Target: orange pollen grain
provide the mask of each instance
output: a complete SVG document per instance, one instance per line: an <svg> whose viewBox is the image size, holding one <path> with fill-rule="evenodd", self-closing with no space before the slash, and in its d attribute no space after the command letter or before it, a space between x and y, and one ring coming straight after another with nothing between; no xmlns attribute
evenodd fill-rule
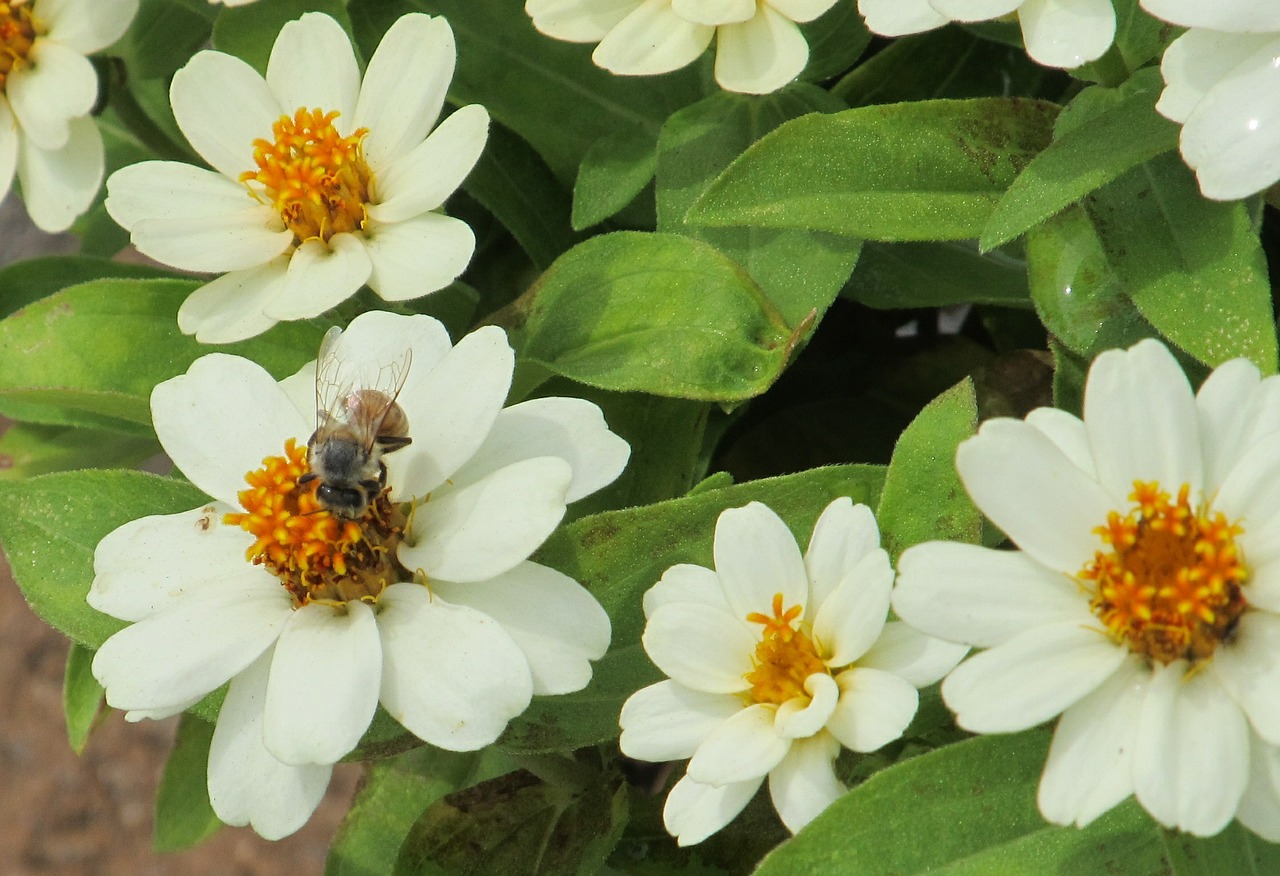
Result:
<svg viewBox="0 0 1280 876"><path fill-rule="evenodd" d="M1136 482L1129 498L1135 505L1127 514L1111 511L1105 524L1094 529L1105 545L1078 575L1091 592L1090 607L1117 641L1125 643L1131 651L1165 665L1180 659L1194 662L1210 658L1218 644L1230 637L1247 606L1242 588L1249 574L1236 541L1244 528L1207 507L1193 508L1189 500L1190 485L1182 485L1175 500L1156 483Z"/></svg>
<svg viewBox="0 0 1280 876"><path fill-rule="evenodd" d="M246 183L255 181L264 187L272 205L299 242L315 239L327 242L334 234L358 230L364 225L372 184L372 174L363 157L361 143L368 130L362 127L347 137L341 136L333 124L339 112L300 108L292 116L282 115L272 126L274 141L254 140L254 160L259 170L244 172L239 179Z"/></svg>
<svg viewBox="0 0 1280 876"><path fill-rule="evenodd" d="M15 69L25 63L38 35L43 33L43 28L32 18L30 2L0 2L0 91L4 88L9 74Z"/></svg>
<svg viewBox="0 0 1280 876"><path fill-rule="evenodd" d="M763 625L762 638L757 645L753 660L753 669L743 677L751 685L750 696L757 703L769 703L780 705L796 697L808 697L803 684L810 675L829 671L819 656L811 638L798 623L802 610L801 606L796 605L784 610L782 593L773 596L771 616L756 612L747 615L748 622Z"/></svg>

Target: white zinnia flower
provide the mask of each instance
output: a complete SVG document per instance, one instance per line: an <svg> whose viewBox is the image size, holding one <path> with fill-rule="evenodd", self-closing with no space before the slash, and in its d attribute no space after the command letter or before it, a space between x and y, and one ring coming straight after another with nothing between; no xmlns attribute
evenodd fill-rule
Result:
<svg viewBox="0 0 1280 876"><path fill-rule="evenodd" d="M593 598L569 577L527 560L565 514L565 505L607 485L621 472L630 451L591 402L570 398L541 398L503 409L513 370L513 352L500 328L480 328L452 347L442 324L429 317L369 312L355 319L333 349L339 372L323 374L348 390L387 364L385 350L410 351L412 362L398 402L407 418L412 443L385 456L389 489L356 521L320 512L314 490L297 484L307 467L305 444L315 425L315 363L279 383L250 360L223 354L202 356L186 374L160 384L152 395L152 418L162 445L178 468L213 501L189 512L133 520L108 535L97 547L90 604L132 624L105 642L92 665L110 703L134 720L179 713L230 680L210 751L209 790L215 813L228 824L249 824L269 839L287 835L305 822L323 794L332 764L356 746L379 703L412 733L440 748L471 751L491 743L536 694L564 693L584 688L610 637L609 619Z"/></svg>
<svg viewBox="0 0 1280 876"><path fill-rule="evenodd" d="M598 66L620 75L650 75L670 72L692 63L716 40L715 77L720 86L729 91L760 94L776 91L798 76L808 62L808 43L796 23L810 22L830 9L837 0L526 0L525 9L539 31L554 38L574 42L600 42L591 57Z"/></svg>
<svg viewBox="0 0 1280 876"><path fill-rule="evenodd" d="M1116 26L1115 13L1111 0L858 0L858 6L871 32L887 36L898 36L930 30L952 22L979 22L1017 14L1025 46L1030 57L1041 64L1052 67L1073 68L1097 59L1103 55L1113 42Z"/></svg>
<svg viewBox="0 0 1280 876"><path fill-rule="evenodd" d="M89 206L101 185L104 168L103 140L91 113L99 95L98 76L86 56L113 44L128 28L138 8L138 0L14 0L0 3L0 192L8 192L16 172L29 216L36 226L51 233L66 230Z"/></svg>
<svg viewBox="0 0 1280 876"><path fill-rule="evenodd" d="M1020 731L1060 716L1039 791L1040 810L1051 823L1085 825L1132 794L1160 823L1199 835L1217 834L1238 813L1254 759L1277 756L1257 749L1254 733L1273 748L1280 740L1280 448L1280 377L1260 378L1258 368L1242 358L1219 366L1195 395L1174 358L1162 344L1148 339L1125 351L1111 350L1098 357L1088 374L1083 421L1058 409L1040 408L1023 420L991 419L957 451L957 469L974 502L1021 550L1001 551L936 541L911 548L901 558L893 606L903 620L932 635L987 649L962 663L943 683L942 694L962 727L981 734Z"/></svg>
<svg viewBox="0 0 1280 876"><path fill-rule="evenodd" d="M188 296L178 313L179 328L206 343L230 342L260 334L278 321L311 318L333 307L367 284L386 301L416 298L449 285L467 265L474 248L474 234L464 222L436 212L475 165L487 137L488 115L481 105L462 107L432 132L457 60L453 36L445 19L407 14L390 27L369 63L363 82L348 37L333 19L315 12L285 25L273 46L265 80L243 61L220 52L202 51L175 75L170 94L176 120L192 146L216 171L176 162L148 161L123 168L108 179L107 209L141 252L163 263L191 271L226 273Z"/></svg>
<svg viewBox="0 0 1280 876"><path fill-rule="evenodd" d="M1280 181L1280 133L1272 120L1280 101L1280 78L1275 74L1280 53L1280 5L1271 0L1218 0L1215 4L1182 0L1143 0L1142 6L1155 17L1192 28L1167 47L1160 66L1166 85L1156 109L1182 126L1179 148L1186 164L1195 171L1203 195L1226 201L1246 197Z"/></svg>
<svg viewBox="0 0 1280 876"><path fill-rule="evenodd" d="M681 845L696 844L728 824L750 800L767 776L774 807L789 830L798 831L844 791L832 768L841 746L868 753L900 737L918 709L918 688L934 683L956 664L967 649L924 636L899 622L886 622L894 574L870 510L845 498L834 500L821 514L804 557L783 520L758 501L720 514L713 539L715 570L684 564L671 567L643 599L647 622L642 642L652 661L670 677L629 697L621 712L621 749L628 756L655 762L691 758L686 775L671 789L664 811L665 826Z"/></svg>

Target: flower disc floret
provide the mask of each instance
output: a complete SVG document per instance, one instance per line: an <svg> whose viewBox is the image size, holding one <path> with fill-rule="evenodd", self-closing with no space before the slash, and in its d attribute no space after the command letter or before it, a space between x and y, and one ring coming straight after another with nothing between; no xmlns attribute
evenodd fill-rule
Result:
<svg viewBox="0 0 1280 876"><path fill-rule="evenodd" d="M799 622L804 608L798 604L783 610L784 597L782 593L776 593L772 603L772 617L756 611L747 615L747 622L763 625L764 629L752 660L754 668L743 677L751 684L750 695L755 702L781 705L797 697L808 697L804 682L815 673L829 674L811 637Z"/></svg>
<svg viewBox="0 0 1280 876"><path fill-rule="evenodd" d="M291 116L283 115L271 126L274 140L258 139L254 141L253 160L259 169L240 175L243 182L256 181L264 186L273 206L299 242L317 238L326 242L335 234L364 228L373 176L362 155L361 142L369 129L361 128L348 136L341 136L334 124L339 112L300 108Z"/></svg>
<svg viewBox="0 0 1280 876"><path fill-rule="evenodd" d="M326 511L315 497L315 481L302 485L299 480L309 471L305 450L292 438L286 441L284 455L264 458L263 467L245 475L250 487L237 495L244 512L226 513L223 523L244 529L256 538L245 557L278 577L298 608L313 602L341 605L351 600L375 601L388 585L411 578L394 557L405 530L405 514L388 500L385 489L359 520L345 520Z"/></svg>
<svg viewBox="0 0 1280 876"><path fill-rule="evenodd" d="M0 90L5 86L8 76L13 69L25 63L37 37L43 30L32 16L29 3L24 2L0 3Z"/></svg>

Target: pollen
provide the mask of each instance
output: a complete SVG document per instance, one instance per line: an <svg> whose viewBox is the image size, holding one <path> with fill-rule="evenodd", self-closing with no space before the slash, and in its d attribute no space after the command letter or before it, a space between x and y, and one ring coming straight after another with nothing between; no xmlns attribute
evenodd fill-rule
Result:
<svg viewBox="0 0 1280 876"><path fill-rule="evenodd" d="M15 2L0 2L0 89L4 88L9 74L24 64L38 35L43 31L31 14L31 4L22 0L15 0Z"/></svg>
<svg viewBox="0 0 1280 876"><path fill-rule="evenodd" d="M743 677L751 684L750 696L757 703L769 703L779 705L797 697L808 697L804 685L807 678L816 673L829 673L813 641L799 622L802 609L798 604L784 610L782 593L776 593L773 598L771 616L756 612L747 615L748 622L763 625L762 637L753 656L753 669Z"/></svg>
<svg viewBox="0 0 1280 876"><path fill-rule="evenodd" d="M405 533L405 516L401 508L390 502L384 489L360 520L349 520L330 514L315 498L315 481L300 485L299 481L309 471L305 449L289 438L284 455L264 458L262 467L245 475L249 487L237 494L244 512L224 514L223 523L240 527L256 538L246 552L247 560L276 574L298 608L313 601L338 605L353 600L375 601L389 584L412 579L397 561L395 549Z"/></svg>
<svg viewBox="0 0 1280 876"><path fill-rule="evenodd" d="M298 242L316 239L326 242L335 234L363 228L372 185L372 174L363 157L361 142L368 130L362 127L344 138L333 125L339 112L300 108L292 116L282 115L272 126L274 141L259 139L253 142L253 159L259 170L244 172L240 178L244 183L257 182L266 189L266 195Z"/></svg>
<svg viewBox="0 0 1280 876"><path fill-rule="evenodd" d="M1194 663L1210 658L1219 644L1230 637L1247 606L1242 588L1249 574L1236 541L1244 528L1206 506L1193 507L1189 499L1190 485L1182 485L1175 500L1156 483L1136 482L1130 498L1135 506L1125 514L1110 511L1105 525L1095 528L1105 545L1078 575L1091 593L1090 606L1116 640L1127 645L1130 650L1164 666L1180 658Z"/></svg>

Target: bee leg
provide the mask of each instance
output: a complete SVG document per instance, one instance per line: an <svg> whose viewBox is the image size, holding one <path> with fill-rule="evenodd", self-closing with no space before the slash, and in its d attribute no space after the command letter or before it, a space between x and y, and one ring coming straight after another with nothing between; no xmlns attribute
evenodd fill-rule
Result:
<svg viewBox="0 0 1280 876"><path fill-rule="evenodd" d="M299 485L304 485L312 481L317 479L318 476L314 473L308 472L299 477L297 483Z"/></svg>
<svg viewBox="0 0 1280 876"><path fill-rule="evenodd" d="M381 435L376 438L376 442L381 448L384 453L389 453L402 448L412 442L412 438L408 436L395 436Z"/></svg>

